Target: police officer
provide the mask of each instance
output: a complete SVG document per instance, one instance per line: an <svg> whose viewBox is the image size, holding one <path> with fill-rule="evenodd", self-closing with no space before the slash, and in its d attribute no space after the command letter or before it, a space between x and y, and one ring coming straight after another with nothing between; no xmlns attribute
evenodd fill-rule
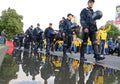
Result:
<svg viewBox="0 0 120 84"><path fill-rule="evenodd" d="M26 31L25 33L29 39L30 42L34 41L33 40L33 25L31 25Z"/></svg>
<svg viewBox="0 0 120 84"><path fill-rule="evenodd" d="M36 45L38 50L39 46L41 51L43 47L43 45L42 47L43 43L43 37L42 33L43 35L43 31L40 27L40 25L41 24L37 23L37 26L38 27L34 28L33 33L34 37L35 47Z"/></svg>
<svg viewBox="0 0 120 84"><path fill-rule="evenodd" d="M33 40L33 25L32 25L26 30L25 34L24 47L24 48L28 48L29 50L30 46L32 46Z"/></svg>
<svg viewBox="0 0 120 84"><path fill-rule="evenodd" d="M89 0L88 3L88 7L83 9L80 14L80 22L83 28L82 31L82 38L83 42L82 42L80 54L81 54L80 59L86 60L84 54L86 46L87 46L87 41L88 37L90 37L90 41L91 40L94 52L94 57L96 61L102 60L106 58L103 57L102 58L98 52L98 47L96 41L96 35L97 29L96 22L92 20L92 17L94 13L93 8L92 10L95 1L93 0Z"/></svg>
<svg viewBox="0 0 120 84"><path fill-rule="evenodd" d="M65 19L63 16L61 21L60 19L59 26L59 30L61 31L62 30L64 25L63 24L63 23Z"/></svg>
<svg viewBox="0 0 120 84"><path fill-rule="evenodd" d="M70 47L72 42L72 33L71 28L72 24L71 20L73 19L73 15L70 13L68 14L67 15L67 19L64 19L63 22L63 30L61 27L62 31L62 34L64 42L63 47L63 53L67 53L65 52L67 51L71 53Z"/></svg>
<svg viewBox="0 0 120 84"><path fill-rule="evenodd" d="M49 23L49 27L46 28L44 34L44 36L47 42L46 51L48 51L51 47L52 52L53 50L53 44L52 43L54 38L52 34L53 32L54 34L54 29L52 27L52 23Z"/></svg>

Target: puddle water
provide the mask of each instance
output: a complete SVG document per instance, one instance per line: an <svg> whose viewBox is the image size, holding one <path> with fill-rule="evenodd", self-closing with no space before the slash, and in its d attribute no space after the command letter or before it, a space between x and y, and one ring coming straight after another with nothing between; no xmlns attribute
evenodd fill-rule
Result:
<svg viewBox="0 0 120 84"><path fill-rule="evenodd" d="M0 84L120 84L120 71L118 70L107 67L105 67L91 63L80 61L72 58L68 58L67 56L60 57L62 56L55 56L47 54L48 55L41 53L33 54L35 53L24 52L19 50L15 50L12 56L12 58L13 58L11 63L12 63L17 67L11 66L14 68L10 71L12 72L13 69L16 69L13 74L12 73L9 79L5 79L3 80L0 76ZM7 65L3 65L3 67L5 66ZM8 73L6 72L6 74L10 74ZM4 81L8 81L7 83ZM9 62L8 64L10 64ZM3 75L2 77L4 77Z"/></svg>

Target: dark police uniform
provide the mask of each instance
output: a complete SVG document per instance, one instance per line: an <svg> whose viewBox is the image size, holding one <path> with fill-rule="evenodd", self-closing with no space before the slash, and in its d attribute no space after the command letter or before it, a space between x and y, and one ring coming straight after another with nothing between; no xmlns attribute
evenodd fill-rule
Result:
<svg viewBox="0 0 120 84"><path fill-rule="evenodd" d="M31 47L34 40L33 39L33 28L32 30L33 26L32 26L28 28L25 33L25 37L24 44L24 48L28 48L29 50L30 47L30 45Z"/></svg>
<svg viewBox="0 0 120 84"><path fill-rule="evenodd" d="M33 30L30 26L26 31L25 33L28 37L30 42L34 41L33 40Z"/></svg>
<svg viewBox="0 0 120 84"><path fill-rule="evenodd" d="M41 51L43 47L43 34L42 36L43 30L41 28L37 27L36 27L33 32L35 45L36 45L38 49L39 46Z"/></svg>
<svg viewBox="0 0 120 84"><path fill-rule="evenodd" d="M34 38L35 36L35 41L39 42L42 38L42 36L43 30L41 28L37 27L36 27L33 32Z"/></svg>
<svg viewBox="0 0 120 84"><path fill-rule="evenodd" d="M49 51L51 47L52 52L53 50L53 42L52 44L54 37L53 38L54 29L50 27L49 27L45 29L44 36L46 39L47 44L46 49L46 51Z"/></svg>
<svg viewBox="0 0 120 84"><path fill-rule="evenodd" d="M63 24L65 19L63 16L61 21L60 19L59 26L60 33L63 29L63 25L64 26Z"/></svg>
<svg viewBox="0 0 120 84"><path fill-rule="evenodd" d="M80 50L81 56L81 60L83 58L84 60L84 55L85 49L87 45L88 36L89 38L90 36L90 40L91 40L94 52L94 56L96 60L101 60L105 58L101 57L100 56L98 52L98 47L96 41L96 34L97 28L96 23L93 19L92 21L92 17L94 13L94 12L92 8L85 8L81 11L80 16L80 22L83 28L82 31L82 39L83 41L81 47L81 52ZM85 30L86 28L90 31L88 33L84 32L84 28Z"/></svg>
<svg viewBox="0 0 120 84"><path fill-rule="evenodd" d="M46 27L44 34L45 34L45 38L49 38L49 40L52 36L52 32L54 32L54 29L49 27L47 29Z"/></svg>
<svg viewBox="0 0 120 84"><path fill-rule="evenodd" d="M72 42L72 29L71 31L72 22L68 19L64 19L63 23L63 27L62 32L66 33L65 34L65 37L63 37L64 43L63 47L63 51L66 53L65 51L67 50L71 53L70 47Z"/></svg>

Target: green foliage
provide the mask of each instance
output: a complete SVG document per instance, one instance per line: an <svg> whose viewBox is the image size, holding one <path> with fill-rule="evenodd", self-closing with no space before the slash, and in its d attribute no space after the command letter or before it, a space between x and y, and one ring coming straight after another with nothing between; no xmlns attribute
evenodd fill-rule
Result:
<svg viewBox="0 0 120 84"><path fill-rule="evenodd" d="M13 56L7 55L4 60L1 67L0 72L0 84L8 84L10 80L16 78L16 72L17 72L19 67L18 66L13 60L12 57Z"/></svg>
<svg viewBox="0 0 120 84"><path fill-rule="evenodd" d="M15 9L8 8L7 10L2 11L2 13L0 17L1 18L0 21L0 31L3 29L5 29L5 33L6 33L8 39L10 39L15 35L23 31L23 21L22 23L23 16L18 14Z"/></svg>
<svg viewBox="0 0 120 84"><path fill-rule="evenodd" d="M112 24L111 27L110 33L109 31L108 34L108 39L111 37L113 37L113 39L116 39L119 34L120 36L120 30L119 30L117 26L116 28L116 26ZM108 26L107 24L106 26Z"/></svg>

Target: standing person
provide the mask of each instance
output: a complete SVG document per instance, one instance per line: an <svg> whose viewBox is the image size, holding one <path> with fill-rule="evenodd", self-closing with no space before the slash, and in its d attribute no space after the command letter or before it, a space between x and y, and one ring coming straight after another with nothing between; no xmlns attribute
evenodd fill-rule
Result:
<svg viewBox="0 0 120 84"><path fill-rule="evenodd" d="M34 39L36 45L35 45L37 49L40 47L41 52L43 47L42 44L43 46L43 34L42 36L43 31L40 27L40 25L41 24L37 23L37 27L35 29L34 27L33 33L34 37L35 41Z"/></svg>
<svg viewBox="0 0 120 84"><path fill-rule="evenodd" d="M63 30L63 25L64 27L63 23L65 19L63 16L61 21L60 19L59 26L59 30Z"/></svg>
<svg viewBox="0 0 120 84"><path fill-rule="evenodd" d="M108 28L105 28L104 24L101 28L101 29L98 34L100 34L97 36L99 36L101 43L101 54L104 55L105 49L104 48L105 42L107 38L107 34L110 30L111 28L111 24L108 20L107 25L108 23Z"/></svg>
<svg viewBox="0 0 120 84"><path fill-rule="evenodd" d="M52 52L53 50L53 46L52 42L54 38L53 37L54 33L54 29L52 27L52 23L49 23L49 27L45 29L44 35L46 39L47 44L46 49L47 52L51 47Z"/></svg>
<svg viewBox="0 0 120 84"><path fill-rule="evenodd" d="M82 31L82 39L83 41L81 46L80 55L81 55L80 58L81 60L85 60L86 62L87 58L86 60L84 54L85 53L85 49L87 45L87 40L89 36L92 43L92 45L94 52L94 57L96 61L102 60L106 58L105 57L101 57L98 52L98 48L97 44L96 39L97 26L95 21L92 21L92 17L94 13L93 8L92 10L95 1L93 0L89 0L88 3L88 7L83 9L80 14L80 21L83 28Z"/></svg>
<svg viewBox="0 0 120 84"><path fill-rule="evenodd" d="M29 39L30 42L34 41L33 40L33 25L31 25L26 31L25 33Z"/></svg>
<svg viewBox="0 0 120 84"><path fill-rule="evenodd" d="M59 21L59 35L62 40L62 35L64 24L63 25L65 18L66 17L62 17L62 20Z"/></svg>
<svg viewBox="0 0 120 84"><path fill-rule="evenodd" d="M62 36L64 41L63 48L63 53L66 54L66 50L67 51L71 53L71 49L70 49L72 42L72 33L71 28L72 24L71 20L73 19L73 15L70 13L68 14L67 15L67 19L64 19L63 24L62 32Z"/></svg>
<svg viewBox="0 0 120 84"><path fill-rule="evenodd" d="M4 39L3 43L6 44L6 36L5 29L3 29L1 33L1 37Z"/></svg>
<svg viewBox="0 0 120 84"><path fill-rule="evenodd" d="M30 48L31 45L32 47L33 39L33 25L32 25L26 30L25 35L26 35L24 43L24 47L29 46L28 48Z"/></svg>

